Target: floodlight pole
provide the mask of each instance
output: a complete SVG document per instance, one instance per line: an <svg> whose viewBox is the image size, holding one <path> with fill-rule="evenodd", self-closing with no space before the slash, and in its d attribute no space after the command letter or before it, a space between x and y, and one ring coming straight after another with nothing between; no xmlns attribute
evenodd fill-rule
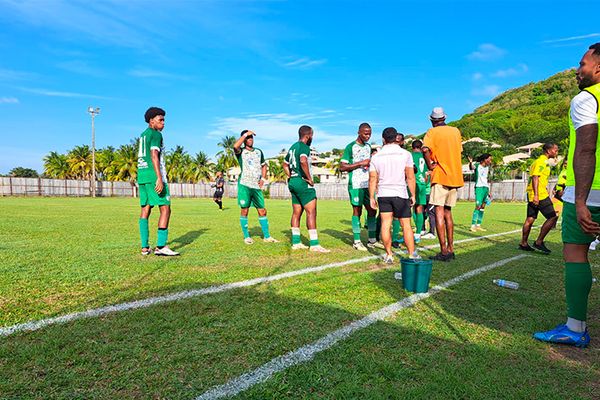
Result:
<svg viewBox="0 0 600 400"><path fill-rule="evenodd" d="M91 116L92 140L92 176L91 181L90 188L92 195L92 197L96 197L96 180L95 159L95 129L94 120L96 115L100 113L100 107L92 108L94 107L88 107L88 112Z"/></svg>

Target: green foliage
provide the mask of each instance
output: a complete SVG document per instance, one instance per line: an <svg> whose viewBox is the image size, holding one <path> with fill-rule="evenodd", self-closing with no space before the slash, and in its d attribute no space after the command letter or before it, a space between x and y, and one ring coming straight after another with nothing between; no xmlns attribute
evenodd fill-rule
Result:
<svg viewBox="0 0 600 400"><path fill-rule="evenodd" d="M316 183L321 183L320 177L315 175L314 177L313 175L313 182Z"/></svg>
<svg viewBox="0 0 600 400"><path fill-rule="evenodd" d="M14 177L36 178L39 177L38 172L34 170L29 168L19 167L15 167L9 172L9 176Z"/></svg>
<svg viewBox="0 0 600 400"><path fill-rule="evenodd" d="M502 144L508 143L519 146L535 142L562 142L568 135L568 111L571 98L579 92L573 70L567 70L542 81L506 91L488 103L476 109L473 113L465 115L460 119L449 124L460 128L464 138L479 137Z"/></svg>

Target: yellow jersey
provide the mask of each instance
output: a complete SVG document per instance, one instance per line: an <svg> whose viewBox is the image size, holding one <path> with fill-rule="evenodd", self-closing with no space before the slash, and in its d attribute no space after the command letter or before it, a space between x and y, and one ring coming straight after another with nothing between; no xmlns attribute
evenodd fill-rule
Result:
<svg viewBox="0 0 600 400"><path fill-rule="evenodd" d="M533 162L529 170L529 182L527 187L527 191L528 201L532 201L534 197L533 187L532 182L532 176L539 176L538 193L538 197L540 201L544 199L549 197L549 195L547 187L551 169L548 163L548 158L544 153L540 157Z"/></svg>

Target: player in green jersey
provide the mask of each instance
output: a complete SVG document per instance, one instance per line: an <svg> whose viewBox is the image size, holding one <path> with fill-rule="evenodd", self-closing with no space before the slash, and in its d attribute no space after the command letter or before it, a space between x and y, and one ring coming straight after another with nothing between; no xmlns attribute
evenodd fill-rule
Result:
<svg viewBox="0 0 600 400"><path fill-rule="evenodd" d="M368 170L371 156L371 147L368 142L371 136L372 132L371 126L367 123L363 123L359 126L357 139L346 146L340 161L340 170L343 172L348 172L348 189L350 201L353 208L352 223L352 228L354 239L353 248L362 251L367 251L367 249L362 243L360 238L362 209L363 205L367 211L367 223L368 229L369 245L373 246L376 242L376 210L371 209L368 188L369 174Z"/></svg>
<svg viewBox="0 0 600 400"><path fill-rule="evenodd" d="M489 169L492 163L492 156L488 153L484 153L477 158L477 162L473 164L473 160L469 156L469 169L474 170L475 190L475 197L476 203L472 218L471 232L486 231L481 225L483 218L486 205L491 199L489 180L488 182Z"/></svg>
<svg viewBox="0 0 600 400"><path fill-rule="evenodd" d="M234 151L241 169L241 171L238 181L238 203L241 209L240 222L245 244L252 244L253 240L250 236L248 228L248 212L251 205L256 208L259 216L259 221L263 234L263 241L268 242L279 242L275 238L271 237L269 231L269 226L262 189L267 180L267 167L263 153L260 149L253 147L255 132L248 130L243 130L239 138L234 145Z"/></svg>
<svg viewBox="0 0 600 400"><path fill-rule="evenodd" d="M416 188L414 209L413 218L416 229L414 237L417 244L420 241L421 235L424 225L424 208L427 203L427 196L428 178L427 174L428 170L425 158L423 157L422 148L423 142L418 139L412 142L412 154L415 170Z"/></svg>
<svg viewBox="0 0 600 400"><path fill-rule="evenodd" d="M299 128L299 141L293 144L286 155L283 167L289 179L288 184L292 199L292 205L293 211L291 219L292 243L292 249L294 250L307 248L301 243L300 236L300 220L304 211L306 211L306 224L308 229L310 241L310 251L325 253L330 252L319 244L316 222L317 212L317 199L311 172L311 166L310 147L314 134L313 129L309 126L304 125Z"/></svg>
<svg viewBox="0 0 600 400"><path fill-rule="evenodd" d="M165 111L156 107L150 107L145 114L145 120L148 124L148 128L142 133L139 139L138 158L138 171L137 176L141 209L139 224L140 235L141 239L142 255L147 255L152 252L149 243L149 233L148 220L152 207L159 206L160 214L158 225L157 244L153 254L163 256L176 256L180 254L172 250L167 246L169 221L171 212L170 207L170 197L164 160L164 146L162 134L165 123Z"/></svg>

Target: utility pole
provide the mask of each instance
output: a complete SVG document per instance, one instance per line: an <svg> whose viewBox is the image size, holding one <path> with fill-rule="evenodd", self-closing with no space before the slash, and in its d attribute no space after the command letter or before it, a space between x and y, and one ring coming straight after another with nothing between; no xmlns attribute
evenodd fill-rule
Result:
<svg viewBox="0 0 600 400"><path fill-rule="evenodd" d="M92 176L90 184L90 188L92 197L96 197L96 180L95 157L95 129L94 122L95 116L100 113L100 108L98 107L95 108L90 106L88 108L88 112L91 116L92 140Z"/></svg>

